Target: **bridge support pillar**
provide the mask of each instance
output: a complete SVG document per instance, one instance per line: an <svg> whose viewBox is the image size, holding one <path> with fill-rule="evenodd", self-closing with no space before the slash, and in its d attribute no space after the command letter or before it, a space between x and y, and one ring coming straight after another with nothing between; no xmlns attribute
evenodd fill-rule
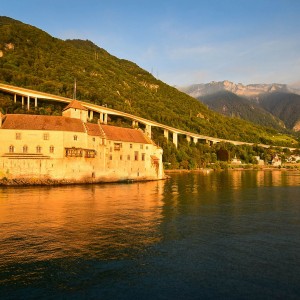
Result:
<svg viewBox="0 0 300 300"><path fill-rule="evenodd" d="M198 141L198 138L197 137L193 137L193 141L196 145Z"/></svg>
<svg viewBox="0 0 300 300"><path fill-rule="evenodd" d="M175 132L173 132L173 144L174 142L176 149L178 146L178 134Z"/></svg>
<svg viewBox="0 0 300 300"><path fill-rule="evenodd" d="M191 141L191 137L187 135L186 138L186 139L188 142L189 144Z"/></svg>
<svg viewBox="0 0 300 300"><path fill-rule="evenodd" d="M22 109L24 106L24 96L22 96Z"/></svg>
<svg viewBox="0 0 300 300"><path fill-rule="evenodd" d="M146 124L145 133L147 136L151 138L152 133L151 132L151 125Z"/></svg>
<svg viewBox="0 0 300 300"><path fill-rule="evenodd" d="M28 96L27 99L27 109L29 112L30 108L30 96Z"/></svg>
<svg viewBox="0 0 300 300"><path fill-rule="evenodd" d="M104 113L104 118L103 123L106 124L107 124L108 116L108 114L106 113Z"/></svg>
<svg viewBox="0 0 300 300"><path fill-rule="evenodd" d="M102 125L104 122L104 113L102 112L100 112L100 116L99 120Z"/></svg>
<svg viewBox="0 0 300 300"><path fill-rule="evenodd" d="M14 94L14 103L16 103L16 100L17 96L18 95Z"/></svg>
<svg viewBox="0 0 300 300"><path fill-rule="evenodd" d="M139 125L138 121L133 120L132 123L132 127L134 128L138 128L139 126Z"/></svg>
<svg viewBox="0 0 300 300"><path fill-rule="evenodd" d="M89 120L92 120L93 118L93 111L91 109L89 112Z"/></svg>
<svg viewBox="0 0 300 300"><path fill-rule="evenodd" d="M164 136L168 141L169 137L169 131L166 129L164 129Z"/></svg>
<svg viewBox="0 0 300 300"><path fill-rule="evenodd" d="M35 109L37 109L37 97L35 97Z"/></svg>

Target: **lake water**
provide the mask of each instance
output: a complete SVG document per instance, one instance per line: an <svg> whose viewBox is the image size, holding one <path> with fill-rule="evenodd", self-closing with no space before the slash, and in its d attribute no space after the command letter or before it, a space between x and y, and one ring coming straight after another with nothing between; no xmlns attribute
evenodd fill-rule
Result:
<svg viewBox="0 0 300 300"><path fill-rule="evenodd" d="M55 187L36 187L0 188L0 299L300 299L300 173L293 171L224 171L220 172L171 174L171 178L165 181L127 184L84 185Z"/></svg>

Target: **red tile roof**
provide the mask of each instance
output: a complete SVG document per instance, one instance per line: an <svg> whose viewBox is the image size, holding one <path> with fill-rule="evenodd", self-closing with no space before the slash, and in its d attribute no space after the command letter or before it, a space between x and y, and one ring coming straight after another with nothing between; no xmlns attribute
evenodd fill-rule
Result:
<svg viewBox="0 0 300 300"><path fill-rule="evenodd" d="M4 129L8 129L31 130L48 130L63 131L84 132L86 131L82 121L78 119L60 116L31 115L19 114L9 114L4 116L4 121L1 128Z"/></svg>
<svg viewBox="0 0 300 300"><path fill-rule="evenodd" d="M120 141L125 142L130 142L147 144L151 144L151 142L141 131L136 129L124 128L101 124L101 128L102 128L108 140Z"/></svg>
<svg viewBox="0 0 300 300"><path fill-rule="evenodd" d="M87 131L88 135L95 136L103 136L104 134L103 130L101 128L98 124L89 123L85 123L85 124Z"/></svg>
<svg viewBox="0 0 300 300"><path fill-rule="evenodd" d="M80 109L83 110L87 110L87 108L86 108L77 100L72 100L69 104L69 105L64 108L63 111L70 108Z"/></svg>

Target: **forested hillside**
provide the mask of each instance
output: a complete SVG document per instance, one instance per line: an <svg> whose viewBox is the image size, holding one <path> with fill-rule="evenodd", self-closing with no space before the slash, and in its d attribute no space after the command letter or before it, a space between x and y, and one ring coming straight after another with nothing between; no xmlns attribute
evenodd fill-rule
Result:
<svg viewBox="0 0 300 300"><path fill-rule="evenodd" d="M0 17L0 82L20 86L68 97L73 97L73 88L75 77L77 82L77 99L101 105L105 104L109 107L134 114L178 128L211 136L235 140L291 146L295 146L296 142L292 138L279 134L273 129L268 129L237 118L228 118L212 111L195 99L158 80L132 62L114 57L107 52L90 41L74 40L68 40L64 41L53 37L37 28L6 17ZM6 105L1 105L3 111ZM8 103L6 99L3 103Z"/></svg>

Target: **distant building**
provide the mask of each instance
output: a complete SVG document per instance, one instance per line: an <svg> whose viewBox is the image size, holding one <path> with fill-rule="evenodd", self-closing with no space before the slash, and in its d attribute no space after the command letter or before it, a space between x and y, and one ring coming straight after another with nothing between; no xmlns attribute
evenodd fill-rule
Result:
<svg viewBox="0 0 300 300"><path fill-rule="evenodd" d="M157 145L139 129L124 128L100 124L87 123L88 111L78 101L74 100L63 110L63 116L26 115L10 114L4 115L0 113L0 179L4 177L9 179L20 178L27 179L30 183L30 179L51 180L59 180L71 182L109 182L127 180L156 180L164 178L162 162L162 149Z"/></svg>
<svg viewBox="0 0 300 300"><path fill-rule="evenodd" d="M272 165L275 166L281 166L282 162L280 157L276 154L273 158L272 161Z"/></svg>
<svg viewBox="0 0 300 300"><path fill-rule="evenodd" d="M238 165L242 163L240 159L237 159L236 154L235 156L232 160L231 163L234 164L238 164Z"/></svg>
<svg viewBox="0 0 300 300"><path fill-rule="evenodd" d="M260 165L264 165L265 164L264 160L261 159L260 156L255 156L256 161L257 159L257 164Z"/></svg>

